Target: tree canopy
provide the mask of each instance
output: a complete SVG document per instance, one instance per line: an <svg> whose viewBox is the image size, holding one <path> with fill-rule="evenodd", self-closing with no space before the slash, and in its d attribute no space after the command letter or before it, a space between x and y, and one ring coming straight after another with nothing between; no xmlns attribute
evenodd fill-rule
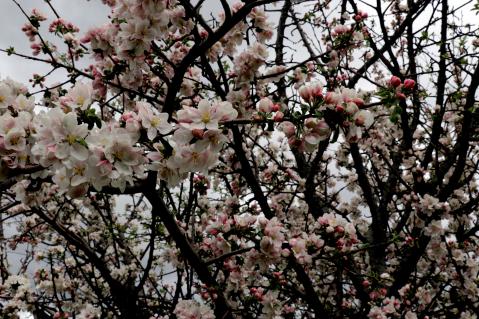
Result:
<svg viewBox="0 0 479 319"><path fill-rule="evenodd" d="M14 47L0 48L7 55L44 63L51 68L46 74L33 73L29 84L3 78L0 82L0 308L1 318L14 318L24 309L38 318L123 319L186 318L476 318L479 311L479 222L478 218L479 112L479 31L476 19L479 2L438 0L328 0L318 1L264 0L222 1L200 0L102 0L112 10L104 25L81 31L73 21L66 21L51 0L45 0L47 12L25 10L20 1L11 0L26 17L22 28L32 52L18 52ZM65 70L64 81L57 83L50 81L53 72ZM12 254L22 252L21 262L13 262Z"/></svg>

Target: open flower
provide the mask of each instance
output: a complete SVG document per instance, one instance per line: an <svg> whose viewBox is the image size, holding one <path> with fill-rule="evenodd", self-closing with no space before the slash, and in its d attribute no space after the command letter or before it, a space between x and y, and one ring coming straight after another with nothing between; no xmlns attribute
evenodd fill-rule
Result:
<svg viewBox="0 0 479 319"><path fill-rule="evenodd" d="M229 102L221 102L212 106L207 100L201 100L196 108L185 106L179 111L177 113L178 122L185 128L193 130L194 129L217 129L220 122L232 120L236 118L238 114Z"/></svg>
<svg viewBox="0 0 479 319"><path fill-rule="evenodd" d="M175 156L170 157L168 161L168 166L174 169L178 169L180 173L189 172L205 172L216 162L217 158L217 154L213 153L210 149L202 149L194 144L189 145L184 145L179 147L176 152Z"/></svg>
<svg viewBox="0 0 479 319"><path fill-rule="evenodd" d="M172 125L168 121L168 113L160 113L155 110L149 103L143 102L138 102L137 105L139 118L141 119L141 123L143 127L147 130L147 135L150 140L152 140L156 137L158 132L163 135L169 133L173 129Z"/></svg>
<svg viewBox="0 0 479 319"><path fill-rule="evenodd" d="M14 96L11 88L5 83L0 83L0 109L6 109L13 101L15 97Z"/></svg>
<svg viewBox="0 0 479 319"><path fill-rule="evenodd" d="M370 111L366 110L361 110L356 113L355 113L354 117L355 125L360 126L362 126L368 128L372 125L374 121L374 117L372 113Z"/></svg>
<svg viewBox="0 0 479 319"><path fill-rule="evenodd" d="M5 136L3 141L5 149L14 151L19 152L25 150L26 144L26 138L25 140L26 132L21 128L16 127L12 129L5 135Z"/></svg>
<svg viewBox="0 0 479 319"><path fill-rule="evenodd" d="M46 113L40 113L35 117L32 125L34 133L33 136L37 142L32 148L32 153L40 163L46 158L51 158L52 152L57 160L67 161L71 158L81 161L87 160L89 152L85 140L88 134L88 129L86 124L78 124L77 115L73 112L66 114L59 108L55 108Z"/></svg>
<svg viewBox="0 0 479 319"><path fill-rule="evenodd" d="M88 157L88 149L84 140L88 133L88 129L86 124L78 124L77 117L75 113L67 113L63 119L62 126L53 132L57 142L56 147L55 156L60 159L65 159L71 156L80 161L85 161Z"/></svg>
<svg viewBox="0 0 479 319"><path fill-rule="evenodd" d="M321 141L325 140L329 137L331 133L331 129L325 121L314 118L307 118L304 123L305 131L303 136L306 143L310 145L305 146L309 146L313 147ZM311 147L306 147L309 149Z"/></svg>
<svg viewBox="0 0 479 319"><path fill-rule="evenodd" d="M86 110L92 103L92 99L93 91L91 84L86 84L81 82L77 82L74 87L70 90L66 96L61 99L61 102L71 108L74 109L78 108L82 110Z"/></svg>

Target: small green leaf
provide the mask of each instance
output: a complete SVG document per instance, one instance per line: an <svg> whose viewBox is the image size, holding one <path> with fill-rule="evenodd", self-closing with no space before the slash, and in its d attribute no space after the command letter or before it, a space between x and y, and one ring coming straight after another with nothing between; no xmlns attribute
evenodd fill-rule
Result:
<svg viewBox="0 0 479 319"><path fill-rule="evenodd" d="M6 52L8 56L10 56L15 53L15 51L14 47L10 47L6 49Z"/></svg>

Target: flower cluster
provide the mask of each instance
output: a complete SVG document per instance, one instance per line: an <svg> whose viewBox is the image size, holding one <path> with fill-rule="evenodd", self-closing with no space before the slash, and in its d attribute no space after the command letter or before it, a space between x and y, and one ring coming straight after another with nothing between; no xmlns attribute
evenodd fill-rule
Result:
<svg viewBox="0 0 479 319"><path fill-rule="evenodd" d="M359 97L356 91L350 89L344 88L324 94L322 86L318 83L300 86L299 94L303 100L307 103L307 108L303 108L296 121L300 126L290 121L283 121L279 127L285 134L289 141L290 145L297 147L302 150L312 152L320 142L329 138L333 130L341 129L345 132L346 137L349 142L357 142L361 137L363 132L369 128L374 122L373 114L369 111L361 108L365 105L363 99Z"/></svg>
<svg viewBox="0 0 479 319"><path fill-rule="evenodd" d="M214 319L215 317L213 312L210 308L203 304L199 304L199 303L193 300L180 300L175 308L174 313L178 319Z"/></svg>
<svg viewBox="0 0 479 319"><path fill-rule="evenodd" d="M108 185L124 189L128 183L133 184L135 180L145 178L146 168L160 170L160 177L172 182L180 179L185 172L196 171L206 172L217 161L219 152L227 138L220 129L219 124L236 119L237 113L228 102L217 102L212 105L206 100L199 101L198 107L185 106L177 115L178 124L174 127L170 122L167 114L158 112L150 103L137 101L132 112L124 113L118 121L103 122L96 113L94 103L94 91L90 85L79 82L56 101L57 106L50 109L41 111L37 114L33 113L34 97L26 98L26 88L8 80L0 82L0 90L2 105L0 119L0 154L2 158L2 170L29 167L37 165L46 169L41 177L49 175L61 191L77 196L85 193L91 185L98 191ZM164 144L175 149L168 154L157 140L161 136ZM157 147L153 152L148 150L147 145L153 141ZM8 175L6 171L2 175Z"/></svg>
<svg viewBox="0 0 479 319"><path fill-rule="evenodd" d="M396 76L392 76L384 88L380 88L378 91L378 95L381 97L382 101L386 106L390 107L390 118L391 122L395 123L399 121L400 115L403 109L404 108L397 104L406 100L408 94L412 93L416 85L415 81L412 79L406 78L403 83L400 78Z"/></svg>

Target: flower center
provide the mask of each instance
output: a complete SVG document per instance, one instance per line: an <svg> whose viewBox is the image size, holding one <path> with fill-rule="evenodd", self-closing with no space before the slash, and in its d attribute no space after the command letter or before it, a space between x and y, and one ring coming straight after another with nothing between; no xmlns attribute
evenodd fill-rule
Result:
<svg viewBox="0 0 479 319"><path fill-rule="evenodd" d="M199 159L199 154L196 152L192 152L191 157L194 162L197 162Z"/></svg>
<svg viewBox="0 0 479 319"><path fill-rule="evenodd" d="M83 167L74 167L73 171L75 175L83 176L84 174L85 168Z"/></svg>
<svg viewBox="0 0 479 319"><path fill-rule="evenodd" d="M151 125L156 128L157 127L158 127L161 122L160 118L159 118L155 116L151 119Z"/></svg>
<svg viewBox="0 0 479 319"><path fill-rule="evenodd" d="M201 118L202 122L206 124L210 122L211 118L210 119L210 114L208 113L203 113Z"/></svg>
<svg viewBox="0 0 479 319"><path fill-rule="evenodd" d="M78 96L77 99L77 104L79 105L83 105L85 101L86 100L84 96Z"/></svg>
<svg viewBox="0 0 479 319"><path fill-rule="evenodd" d="M71 145L75 143L76 141L76 136L69 134L66 139L69 144Z"/></svg>
<svg viewBox="0 0 479 319"><path fill-rule="evenodd" d="M10 144L13 145L17 145L19 143L20 137L21 136L15 136L10 139Z"/></svg>
<svg viewBox="0 0 479 319"><path fill-rule="evenodd" d="M120 151L117 151L113 153L113 158L114 156L115 160L120 161L122 161L125 155L124 152Z"/></svg>

